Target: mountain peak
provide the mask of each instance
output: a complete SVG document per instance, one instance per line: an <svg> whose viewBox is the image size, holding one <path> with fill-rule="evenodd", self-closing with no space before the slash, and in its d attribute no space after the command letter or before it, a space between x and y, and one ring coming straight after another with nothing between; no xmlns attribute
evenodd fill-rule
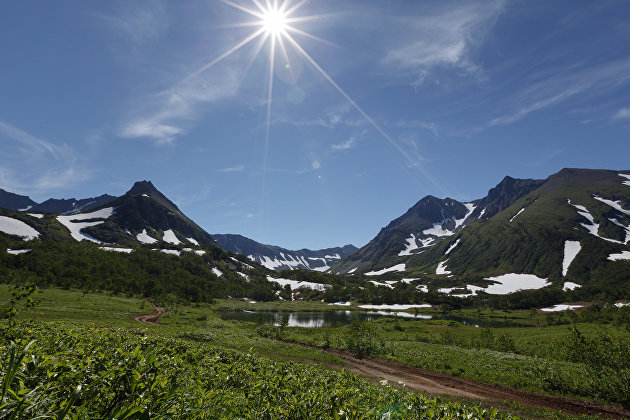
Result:
<svg viewBox="0 0 630 420"><path fill-rule="evenodd" d="M131 189L125 195L133 195L146 193L159 192L155 186L153 185L151 181L144 180L135 182Z"/></svg>

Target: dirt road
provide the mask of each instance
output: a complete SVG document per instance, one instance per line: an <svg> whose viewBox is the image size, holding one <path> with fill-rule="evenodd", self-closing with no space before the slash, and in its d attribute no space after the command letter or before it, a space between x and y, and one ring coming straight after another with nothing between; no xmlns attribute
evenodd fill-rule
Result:
<svg viewBox="0 0 630 420"><path fill-rule="evenodd" d="M553 396L532 392L487 384L467 379L446 375L378 358L358 359L346 352L338 350L328 349L327 351L342 359L346 364L345 368L351 372L372 378L385 379L395 385L403 382L406 388L432 394L443 394L474 399L497 401L513 401L525 405L547 408L553 410L559 410L567 414L580 415L595 415L608 418L630 418L630 411L591 402L562 397Z"/></svg>
<svg viewBox="0 0 630 420"><path fill-rule="evenodd" d="M158 318L164 314L166 308L158 307L152 302L147 300L148 303L153 307L156 312L152 314L147 315L143 315L134 317L134 321L135 320L142 323L152 324L156 325Z"/></svg>

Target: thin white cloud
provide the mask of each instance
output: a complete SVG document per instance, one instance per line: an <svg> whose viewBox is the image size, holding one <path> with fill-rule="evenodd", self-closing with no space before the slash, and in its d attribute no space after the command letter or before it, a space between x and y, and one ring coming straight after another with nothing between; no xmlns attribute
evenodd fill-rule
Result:
<svg viewBox="0 0 630 420"><path fill-rule="evenodd" d="M472 58L471 51L483 42L504 8L504 0L466 2L461 6L454 8L443 9L431 15L398 18L392 23L397 29L397 33L405 34L404 38L396 40L386 53L383 63L388 69L394 68L401 72L412 75L415 79L413 85L421 85L434 69L447 67L461 71L468 74L479 74L481 68Z"/></svg>
<svg viewBox="0 0 630 420"><path fill-rule="evenodd" d="M587 94L591 96L600 95L614 90L630 82L630 60L626 59L577 69L573 67L560 71L556 69L551 73L538 75L536 81L517 94L509 97L509 104L505 106L515 108L510 112L492 119L486 126L489 127L509 125L526 117L531 113L562 104L569 99L573 99Z"/></svg>
<svg viewBox="0 0 630 420"><path fill-rule="evenodd" d="M431 132L435 137L439 137L439 132L437 124L431 122L421 121L409 121L404 119L399 121L396 125L400 128L421 128Z"/></svg>
<svg viewBox="0 0 630 420"><path fill-rule="evenodd" d="M218 172L228 173L231 172L242 172L245 168L245 166L241 164L236 166L219 169L215 170Z"/></svg>
<svg viewBox="0 0 630 420"><path fill-rule="evenodd" d="M0 120L0 139L7 139L13 142L3 142L4 146L0 156L0 188L24 194L52 193L52 191L67 189L78 184L91 176L91 171L82 164L74 150L65 144L60 145L33 135L19 128Z"/></svg>
<svg viewBox="0 0 630 420"><path fill-rule="evenodd" d="M615 114L613 118L616 119L630 119L630 108L626 107L621 109Z"/></svg>
<svg viewBox="0 0 630 420"><path fill-rule="evenodd" d="M352 136L349 139L342 143L332 145L331 148L336 151L348 150L356 146L357 140L356 142L356 137Z"/></svg>
<svg viewBox="0 0 630 420"><path fill-rule="evenodd" d="M220 73L214 72L208 79L199 77L179 83L164 91L151 96L144 101L140 108L147 108L144 115L131 120L121 129L120 136L127 138L146 138L154 141L158 144L167 144L173 142L177 137L186 133L191 120L198 116L201 112L200 108L204 104L212 103L235 96L239 90L240 84L239 71L231 67Z"/></svg>
<svg viewBox="0 0 630 420"><path fill-rule="evenodd" d="M97 14L96 17L103 21L125 45L133 47L140 47L145 44L157 41L162 38L170 26L164 3L159 0L150 0L142 2L126 2L120 3L120 7L108 14Z"/></svg>

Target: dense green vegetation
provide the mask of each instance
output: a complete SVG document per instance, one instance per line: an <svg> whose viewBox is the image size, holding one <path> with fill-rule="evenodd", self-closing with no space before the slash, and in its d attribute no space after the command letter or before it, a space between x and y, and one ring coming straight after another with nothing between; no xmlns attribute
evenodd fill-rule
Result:
<svg viewBox="0 0 630 420"><path fill-rule="evenodd" d="M377 385L344 371L334 371L321 366L273 360L251 352L294 357L298 355L314 360L321 351L265 339L233 324L220 322L206 307L170 307L162 326L143 326L116 312L132 315L143 310L143 302L136 299L50 289L45 289L36 298L42 304L21 314L21 321L10 328L1 321L0 350L0 418L107 418L130 419L166 418L233 418L254 419L291 418L336 418L340 419L387 418L508 418L495 410L428 397L384 384ZM0 287L0 306L8 302L8 288ZM83 313L77 314L73 305L82 301ZM245 347L252 345L240 352L224 348L228 346ZM99 297L110 313L100 312ZM62 321L41 321L42 317L62 319ZM52 306L61 308L51 317ZM334 361L330 356L322 360Z"/></svg>

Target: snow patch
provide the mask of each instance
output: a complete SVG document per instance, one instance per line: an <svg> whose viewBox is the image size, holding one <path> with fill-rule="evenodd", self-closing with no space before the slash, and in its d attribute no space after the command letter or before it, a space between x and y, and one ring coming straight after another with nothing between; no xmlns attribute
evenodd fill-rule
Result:
<svg viewBox="0 0 630 420"><path fill-rule="evenodd" d="M478 219L481 219L485 213L486 212L486 208L482 209L482 210L479 216L478 215Z"/></svg>
<svg viewBox="0 0 630 420"><path fill-rule="evenodd" d="M250 281L250 279L248 275L241 272L237 272L237 274L241 276L243 278L248 282Z"/></svg>
<svg viewBox="0 0 630 420"><path fill-rule="evenodd" d="M31 249L7 249L7 253L12 255L16 255L23 254L27 253L31 251Z"/></svg>
<svg viewBox="0 0 630 420"><path fill-rule="evenodd" d="M195 250L194 253L199 256L202 256L206 254L206 251L204 250Z"/></svg>
<svg viewBox="0 0 630 420"><path fill-rule="evenodd" d="M4 216L0 216L0 231L10 235L18 236L27 241L34 239L39 237L40 233L36 230L27 224L19 220Z"/></svg>
<svg viewBox="0 0 630 420"><path fill-rule="evenodd" d="M525 208L522 208L519 212L512 217L509 222L512 223L513 220L525 210Z"/></svg>
<svg viewBox="0 0 630 420"><path fill-rule="evenodd" d="M550 285L551 283L547 279L543 279L531 274L521 274L511 273L500 276L487 278L485 279L499 283L491 285L484 289L485 292L489 294L497 294L502 295L512 293L523 290L533 290L542 288Z"/></svg>
<svg viewBox="0 0 630 420"><path fill-rule="evenodd" d="M611 261L628 260L630 260L630 251L622 251L621 253L617 254L610 254L607 259Z"/></svg>
<svg viewBox="0 0 630 420"><path fill-rule="evenodd" d="M570 200L568 200L568 203L577 209L579 214L588 220L589 224L584 223L580 223L581 226L588 230L589 233L601 239L614 243L623 244L623 242L607 238L600 236L598 232L599 228L599 224L595 223L593 216L591 214L584 206L572 204Z"/></svg>
<svg viewBox="0 0 630 420"><path fill-rule="evenodd" d="M424 293L428 293L429 292L428 287L427 285L418 285L417 287L416 285L416 290L420 291Z"/></svg>
<svg viewBox="0 0 630 420"><path fill-rule="evenodd" d="M223 275L223 271L222 273L218 268L214 267L213 266L212 271L215 275L219 277Z"/></svg>
<svg viewBox="0 0 630 420"><path fill-rule="evenodd" d="M622 173L618 174L618 175L627 179L629 180L627 181L626 181L621 182L625 185L630 186L630 175L626 174L620 174Z"/></svg>
<svg viewBox="0 0 630 420"><path fill-rule="evenodd" d="M436 274L439 275L445 275L452 274L451 271L448 271L446 265L446 264L448 260L446 260L439 263L436 269Z"/></svg>
<svg viewBox="0 0 630 420"><path fill-rule="evenodd" d="M104 223L107 218L114 214L114 210L113 206L108 208L104 208L90 213L80 213L72 215L59 215L56 219L69 230L72 237L78 241L88 240L97 243L102 243L102 242L88 235L81 232L82 229ZM100 220L89 222L80 222L83 220L90 220L92 219L104 219L99 221Z"/></svg>
<svg viewBox="0 0 630 420"><path fill-rule="evenodd" d="M407 244L406 248L399 252L398 256L408 256L412 255L412 251L418 249L418 246L416 242L416 238L414 234L410 234L410 237L406 239Z"/></svg>
<svg viewBox="0 0 630 420"><path fill-rule="evenodd" d="M199 245L198 241L193 238L186 238L189 242L197 246L199 246Z"/></svg>
<svg viewBox="0 0 630 420"><path fill-rule="evenodd" d="M562 274L563 278L567 274L569 267L581 249L581 245L579 241L565 241L564 248L564 255L562 267Z"/></svg>
<svg viewBox="0 0 630 420"><path fill-rule="evenodd" d="M445 255L447 255L460 243L461 239L462 238L458 238L457 241L450 246L445 253Z"/></svg>
<svg viewBox="0 0 630 420"><path fill-rule="evenodd" d="M18 209L18 211L22 212L30 210L33 206L31 205L27 206L26 208L22 209Z"/></svg>
<svg viewBox="0 0 630 420"><path fill-rule="evenodd" d="M336 302L334 303L330 303L327 305L332 306L351 306L351 302Z"/></svg>
<svg viewBox="0 0 630 420"><path fill-rule="evenodd" d="M430 308L433 306L429 304L384 304L380 305L370 304L366 304L364 305L359 305L359 308L365 309L384 310L406 310L418 308L418 309L423 308Z"/></svg>
<svg viewBox="0 0 630 420"><path fill-rule="evenodd" d="M614 201L602 198L594 194L593 198L599 201L608 205L618 211L626 215L630 216L630 211L626 210L621 207L621 201Z"/></svg>
<svg viewBox="0 0 630 420"><path fill-rule="evenodd" d="M168 243L170 243L174 245L178 245L182 243L181 242L176 236L172 229L168 229L170 230L164 231L164 232L162 240Z"/></svg>
<svg viewBox="0 0 630 420"><path fill-rule="evenodd" d="M35 213L27 213L27 215L28 215L35 218L40 219L41 219L45 216L43 214Z"/></svg>
<svg viewBox="0 0 630 420"><path fill-rule="evenodd" d="M546 308L542 308L541 311L546 312L556 312L579 309L583 307L585 305L577 305L561 304L557 304L552 307Z"/></svg>
<svg viewBox="0 0 630 420"><path fill-rule="evenodd" d="M630 243L630 226L626 226L624 225L616 219L610 218L609 220L614 224L624 229L626 232L625 244L626 244Z"/></svg>
<svg viewBox="0 0 630 420"><path fill-rule="evenodd" d="M378 287L387 287L391 289L395 288L390 284L386 283L382 283L377 281L370 280L369 282L373 284Z"/></svg>
<svg viewBox="0 0 630 420"><path fill-rule="evenodd" d="M402 263L391 267L376 271L372 271L364 274L367 276L378 276L391 272L404 272L406 268L406 264Z"/></svg>
<svg viewBox="0 0 630 420"><path fill-rule="evenodd" d="M145 197L149 198L149 195L147 194L142 194L143 197Z"/></svg>
<svg viewBox="0 0 630 420"><path fill-rule="evenodd" d="M614 306L618 308L624 307L626 306L630 306L630 303L618 302L619 303L615 303Z"/></svg>
<svg viewBox="0 0 630 420"><path fill-rule="evenodd" d="M576 283L570 282L565 282L563 286L563 291L574 290L577 288L581 288L582 286Z"/></svg>
<svg viewBox="0 0 630 420"><path fill-rule="evenodd" d="M270 277L272 276L267 276L267 280L279 284L283 287L288 284L292 290L294 290L303 287L308 288L313 290L324 291L332 286L326 284L312 283L314 282L299 281L288 279L276 278Z"/></svg>
<svg viewBox="0 0 630 420"><path fill-rule="evenodd" d="M108 247L99 247L99 249L106 251L116 252L125 253L132 253L134 250L130 248L126 248Z"/></svg>
<svg viewBox="0 0 630 420"><path fill-rule="evenodd" d="M145 228L141 233L136 236L137 240L144 244L152 244L158 242L158 240L149 236Z"/></svg>
<svg viewBox="0 0 630 420"><path fill-rule="evenodd" d="M177 250L165 249L160 249L160 252L170 255L174 255L179 256L181 255L181 251ZM156 250L158 249L153 249Z"/></svg>
<svg viewBox="0 0 630 420"><path fill-rule="evenodd" d="M356 267L351 270L347 272L349 273L347 274L351 274L354 273L357 269L359 267Z"/></svg>

